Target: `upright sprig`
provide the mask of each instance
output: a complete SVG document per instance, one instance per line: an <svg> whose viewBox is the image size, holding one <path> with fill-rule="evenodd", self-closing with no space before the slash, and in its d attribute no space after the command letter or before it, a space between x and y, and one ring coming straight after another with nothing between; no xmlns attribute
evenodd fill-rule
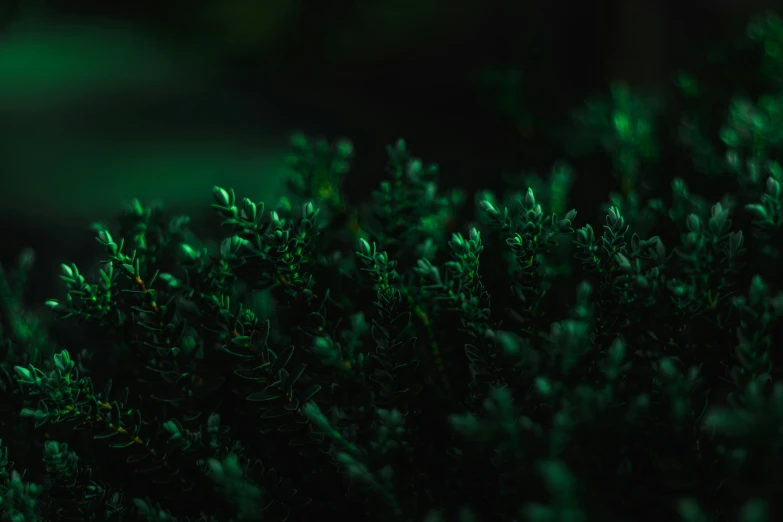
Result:
<svg viewBox="0 0 783 522"><path fill-rule="evenodd" d="M411 314L408 304L397 287L398 275L395 269L397 264L385 251L378 251L377 246L362 239L359 243L358 257L364 266L362 270L368 274L377 290L377 300L374 304L376 315L372 322L371 333L376 345L375 349L369 355L378 365L368 378L379 385L378 396L379 404L384 407L393 407L408 415L420 413L413 405L415 396L422 390L422 384L415 376L421 360L416 350L417 338L407 333L410 324Z"/></svg>
<svg viewBox="0 0 783 522"><path fill-rule="evenodd" d="M436 368L441 377L442 391L450 396L450 388L447 365L453 368L458 353L449 353L451 359L445 361L432 327L432 321L446 321L453 317L460 322L459 333L467 335L465 348L470 364L470 371L483 376L494 374L490 369L494 367L492 342L489 337L484 335L493 325L489 323L490 315L490 295L483 284L480 269L480 256L484 248L479 230L474 227L469 230L467 238L459 233L454 233L448 244L450 259L443 267L436 266L426 257L419 259L413 270L418 277L416 283L423 300L428 303L430 314L424 316L430 337L431 350ZM496 382L499 378L496 376L488 378L488 382Z"/></svg>
<svg viewBox="0 0 783 522"><path fill-rule="evenodd" d="M490 296L483 283L480 271L480 256L484 249L480 233L476 228L471 228L467 238L458 233L453 234L448 244L451 260L445 263L445 267L448 274L450 304L453 310L458 313L463 328L473 339L482 337L488 326L490 310Z"/></svg>
<svg viewBox="0 0 783 522"><path fill-rule="evenodd" d="M460 234L453 234L449 247L451 259L445 265L447 276L441 290L451 312L455 313L461 325L461 330L466 336L464 348L472 378L468 388L467 403L476 408L489 392L490 386L503 384L504 380L501 370L503 366L501 359L503 355L499 349L493 332L501 323L491 323L491 296L483 284L480 269L480 257L484 247L479 230L471 227L467 239Z"/></svg>
<svg viewBox="0 0 783 522"><path fill-rule="evenodd" d="M614 274L619 271L624 258L621 256L626 245L625 236L630 228L626 223L618 208L612 207L608 211L603 227L604 233L601 237L597 238L590 223L577 230L575 243L578 250L576 258L581 261L585 269L589 272L600 274L602 278L602 285L600 291L604 292L611 284Z"/></svg>
<svg viewBox="0 0 783 522"><path fill-rule="evenodd" d="M445 196L438 193L438 165L425 163L411 154L404 140L399 140L386 148L389 158L386 170L388 177L373 194L373 216L378 226L368 228L381 247L397 256L412 254L424 239L429 238L439 244L447 237L445 232L453 226L455 211L465 198L460 191L453 191Z"/></svg>
<svg viewBox="0 0 783 522"><path fill-rule="evenodd" d="M517 319L526 335L533 336L536 330L536 319L541 313L539 307L550 286L550 281L545 258L551 247L557 244L556 237L573 233L572 223L577 214L576 210L571 210L560 220L556 214L545 215L532 190L528 189L524 199L518 202L520 212L514 220L510 215L508 208L498 209L490 201L482 201L481 206L491 225L500 231L513 256L511 271L514 282L510 289L513 295L520 301L521 307L515 308L513 316Z"/></svg>
<svg viewBox="0 0 783 522"><path fill-rule="evenodd" d="M681 245L674 250L683 263L685 281L671 279L670 287L685 308L693 313L705 311L719 312L718 307L732 291L733 277L744 264L742 258L746 252L742 231L731 231L732 221L729 217L729 210L719 202L712 207L706 227L697 214L690 214L686 221L687 232L681 235ZM720 326L721 316L717 312L715 320Z"/></svg>
<svg viewBox="0 0 783 522"><path fill-rule="evenodd" d="M282 217L276 210L270 213L268 223L263 220L264 202L256 203L247 198L242 199L241 209L237 204L236 197L233 190L214 187L213 194L215 201L213 207L224 219L221 225L233 228L238 238L221 247L231 251L246 248L249 255L241 256L241 263L250 262L251 266L259 270L259 280L257 284L258 289L277 287L283 288L289 298L309 301L313 296L312 288L313 284L312 274L307 270L307 265L312 262L313 241L320 233L317 217L320 211L310 202L303 203L301 210L301 217L289 219Z"/></svg>

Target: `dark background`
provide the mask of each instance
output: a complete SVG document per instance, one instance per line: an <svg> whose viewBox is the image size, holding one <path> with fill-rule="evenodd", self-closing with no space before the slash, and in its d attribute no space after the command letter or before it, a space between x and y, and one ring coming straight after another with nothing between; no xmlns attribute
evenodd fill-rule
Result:
<svg viewBox="0 0 783 522"><path fill-rule="evenodd" d="M273 202L281 193L287 137L294 129L328 137L347 136L356 144L358 158L345 188L354 199L366 195L383 174L384 145L405 136L415 153L442 166L444 185L500 188L502 173L524 169L544 171L565 152L549 130L569 122L570 111L589 95L604 93L612 80L622 79L642 91L668 92L674 70L699 61L712 46L735 36L752 13L778 6L777 0L676 2L660 0L537 1L511 0L234 0L130 2L7 0L0 4L3 24L0 62L0 137L2 263L7 266L24 246L33 246L38 256L32 299L52 294L53 272L61 260L88 261L95 251L87 226L93 220L108 218L130 198L161 199L174 209L197 214L209 203L211 185L235 186L241 194ZM491 71L520 71L514 110L497 103L501 95L481 81ZM609 174L590 172L593 181Z"/></svg>

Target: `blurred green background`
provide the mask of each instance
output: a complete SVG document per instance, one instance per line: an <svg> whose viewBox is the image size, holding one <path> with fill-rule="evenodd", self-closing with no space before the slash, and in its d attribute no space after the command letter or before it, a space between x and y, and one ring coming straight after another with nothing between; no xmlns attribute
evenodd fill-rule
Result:
<svg viewBox="0 0 783 522"><path fill-rule="evenodd" d="M86 226L93 220L110 217L134 196L146 202L158 199L175 210L198 214L209 203L211 185L233 186L244 195L273 202L281 195L288 136L296 130L329 137L347 136L356 143L358 154L347 188L359 198L383 175L384 145L405 136L416 154L442 164L445 184L497 188L504 172L525 168L547 169L562 151L545 130L569 120L570 110L589 94L604 92L610 80L620 78L642 88L668 88L670 73L679 64L699 55L709 42L723 38L758 10L777 6L778 0L725 1L684 5L666 0L531 1L519 0L306 0L98 1L3 0L0 4L0 168L3 184L0 193L0 218L4 229L3 263L28 244L51 260L77 259L93 247Z"/></svg>

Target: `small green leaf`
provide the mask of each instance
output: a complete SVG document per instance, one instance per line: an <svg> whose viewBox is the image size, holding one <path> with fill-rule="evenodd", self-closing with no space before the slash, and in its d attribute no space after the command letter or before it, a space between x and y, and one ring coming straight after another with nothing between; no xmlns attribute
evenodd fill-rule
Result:
<svg viewBox="0 0 783 522"><path fill-rule="evenodd" d="M110 444L109 447L119 449L126 448L136 443L135 442L135 441L131 439L128 440L123 442Z"/></svg>
<svg viewBox="0 0 783 522"><path fill-rule="evenodd" d="M282 393L276 391L270 390L265 390L263 391L255 392L247 395L246 400L252 402L266 402L278 399L282 397Z"/></svg>
<svg viewBox="0 0 783 522"><path fill-rule="evenodd" d="M764 206L760 204L746 204L745 208L754 218L760 221L769 221L769 217L766 210Z"/></svg>
<svg viewBox="0 0 783 522"><path fill-rule="evenodd" d="M302 395L299 397L300 402L305 403L311 400L321 389L321 385L312 385L300 394Z"/></svg>
<svg viewBox="0 0 783 522"><path fill-rule="evenodd" d="M293 355L295 349L296 348L292 345L283 349L269 371L273 374L276 374L279 370L285 367L288 363Z"/></svg>

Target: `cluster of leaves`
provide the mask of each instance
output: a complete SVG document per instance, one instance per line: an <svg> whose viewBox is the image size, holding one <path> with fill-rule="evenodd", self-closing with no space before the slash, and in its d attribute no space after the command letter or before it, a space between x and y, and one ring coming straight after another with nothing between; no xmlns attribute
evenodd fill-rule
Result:
<svg viewBox="0 0 783 522"><path fill-rule="evenodd" d="M46 304L64 320L79 321L87 336L104 335L103 368L59 350L43 361L12 353L3 400L17 408L28 439L0 447L0 518L16 522L39 520L280 521L320 517L397 522L495 521L566 522L656 520L765 522L780 518L783 456L783 381L779 354L783 287L761 267L782 248L780 181L770 136L737 130L756 120L729 119L740 141L724 144L764 155L766 177L736 176L727 196L712 200L690 191L684 178L672 181L670 194L648 200L645 226L627 205L647 196L634 185L655 155L647 114L632 94L619 88L611 105L587 112L608 125L598 137L617 170L624 205L608 204L601 223L582 222L568 206L571 171L558 163L549 182L529 175L502 197L478 191L475 217L462 210L465 194L438 190L438 166L423 164L401 141L389 147L387 176L365 206L352 204L340 189L353 152L350 142L293 138L291 196L269 212L264 203L215 186L212 208L224 233L213 249L200 241L186 218L134 201L116 223L95 225L96 243L104 256L94 273L68 262L60 267L66 295ZM8 459L34 459L23 473Z"/></svg>
<svg viewBox="0 0 783 522"><path fill-rule="evenodd" d="M783 426L783 383L778 380L773 337L783 310L783 297L757 276L747 292L734 293L747 251L743 233L733 227L729 209L716 202L703 218L698 203L673 205L668 217L683 227L680 243L669 253L661 238L632 234L620 210L611 206L599 234L589 223L575 230L576 210L561 216L545 210L531 187L517 202L479 201L482 221L444 243L412 225L393 236L356 229L344 215L354 213L339 195L326 197L327 218L313 202L265 213L265 205L216 186L213 208L228 233L215 251L197 245L185 219L133 202L115 230L96 225L96 240L106 257L92 278L71 263L61 266L67 296L46 303L62 317L109 331L123 371L85 375L65 349L54 355L48 368L29 362L15 366L15 384L24 392L21 417L41 431L42 486L11 470L4 448L2 503L7 519L156 520L283 520L323 514L394 521L480 517L484 520L627 520L641 507L663 514L678 509L686 516L730 516L746 500L755 514L768 512L783 455L776 435ZM420 188L425 171L434 185L435 167L428 170L399 143L389 149L395 190L380 189L373 218L386 231L429 219L457 203ZM575 302L553 323L550 287L567 276L547 268L557 242L570 243L577 280ZM484 259L485 237L508 253ZM770 180L764 203L780 193ZM346 151L344 142L322 151ZM507 273L484 282L483 273ZM762 222L760 207L747 207Z"/></svg>

